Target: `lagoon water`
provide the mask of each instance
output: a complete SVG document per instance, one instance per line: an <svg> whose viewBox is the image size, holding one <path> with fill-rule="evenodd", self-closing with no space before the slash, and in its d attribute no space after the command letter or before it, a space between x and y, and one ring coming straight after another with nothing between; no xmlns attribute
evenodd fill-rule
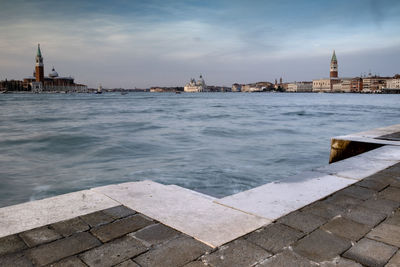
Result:
<svg viewBox="0 0 400 267"><path fill-rule="evenodd" d="M320 166L328 164L331 137L400 123L400 95L316 94L262 93L258 94L230 93L171 94L166 93L131 93L126 95L114 94L0 94L0 207L103 185L148 179L165 184L175 184L217 197L229 195L275 180Z"/></svg>

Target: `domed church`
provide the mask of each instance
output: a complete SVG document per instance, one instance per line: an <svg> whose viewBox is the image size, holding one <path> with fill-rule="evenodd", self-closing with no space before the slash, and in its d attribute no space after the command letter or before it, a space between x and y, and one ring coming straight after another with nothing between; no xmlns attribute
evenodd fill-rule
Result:
<svg viewBox="0 0 400 267"><path fill-rule="evenodd" d="M199 78L199 79L196 83L195 79L192 78L189 83L184 86L184 92L205 92L207 91L207 87L203 78L201 74Z"/></svg>
<svg viewBox="0 0 400 267"><path fill-rule="evenodd" d="M36 59L35 69L32 76L24 78L23 82L25 87L30 87L33 92L87 92L87 86L82 84L78 84L74 83L74 78L70 77L60 77L56 70L55 70L54 66L46 78L44 75L44 68L43 59L40 47L40 44L38 44Z"/></svg>

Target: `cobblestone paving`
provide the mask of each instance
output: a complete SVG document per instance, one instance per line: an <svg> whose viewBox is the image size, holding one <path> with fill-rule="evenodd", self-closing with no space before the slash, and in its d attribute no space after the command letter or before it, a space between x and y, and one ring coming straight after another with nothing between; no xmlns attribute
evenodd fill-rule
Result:
<svg viewBox="0 0 400 267"><path fill-rule="evenodd" d="M275 222L225 245L206 255L201 256L197 261L210 266L278 266L292 267L313 266L341 266L345 267L368 266L377 266L400 267L400 163L333 194L322 200L313 203L281 218ZM257 247L243 246L244 241ZM261 247L265 252L260 251Z"/></svg>
<svg viewBox="0 0 400 267"><path fill-rule="evenodd" d="M183 266L197 259L212 249L188 236L123 206L119 206L49 225L6 237L0 239L0 266L52 266L56 267L67 266L171 266Z"/></svg>
<svg viewBox="0 0 400 267"><path fill-rule="evenodd" d="M400 163L312 204L285 216L266 226L215 249L211 248L188 236L123 206L112 208L5 237L0 238L0 266L160 266L164 267L171 266L198 267L207 265L216 267L275 266L295 267L310 266L387 266L392 267L400 265Z"/></svg>

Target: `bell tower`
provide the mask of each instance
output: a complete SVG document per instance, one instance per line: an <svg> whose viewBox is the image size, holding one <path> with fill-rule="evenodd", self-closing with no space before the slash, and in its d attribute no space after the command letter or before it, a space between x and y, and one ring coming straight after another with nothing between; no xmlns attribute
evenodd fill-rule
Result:
<svg viewBox="0 0 400 267"><path fill-rule="evenodd" d="M330 78L337 78L338 76L338 65L336 56L335 51L334 49L333 54L331 59L330 68Z"/></svg>
<svg viewBox="0 0 400 267"><path fill-rule="evenodd" d="M36 82L40 82L43 83L44 81L44 67L42 55L41 56L40 44L38 44L36 59L35 70L35 76Z"/></svg>

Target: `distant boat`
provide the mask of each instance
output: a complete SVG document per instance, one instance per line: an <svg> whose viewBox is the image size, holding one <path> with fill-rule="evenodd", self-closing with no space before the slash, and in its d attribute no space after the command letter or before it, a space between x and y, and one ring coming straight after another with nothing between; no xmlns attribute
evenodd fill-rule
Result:
<svg viewBox="0 0 400 267"><path fill-rule="evenodd" d="M179 91L175 91L176 94L181 94L181 92Z"/></svg>
<svg viewBox="0 0 400 267"><path fill-rule="evenodd" d="M102 94L102 86L100 85L97 90L96 93L97 94Z"/></svg>
<svg viewBox="0 0 400 267"><path fill-rule="evenodd" d="M125 95L129 93L128 92L121 92L121 95Z"/></svg>

